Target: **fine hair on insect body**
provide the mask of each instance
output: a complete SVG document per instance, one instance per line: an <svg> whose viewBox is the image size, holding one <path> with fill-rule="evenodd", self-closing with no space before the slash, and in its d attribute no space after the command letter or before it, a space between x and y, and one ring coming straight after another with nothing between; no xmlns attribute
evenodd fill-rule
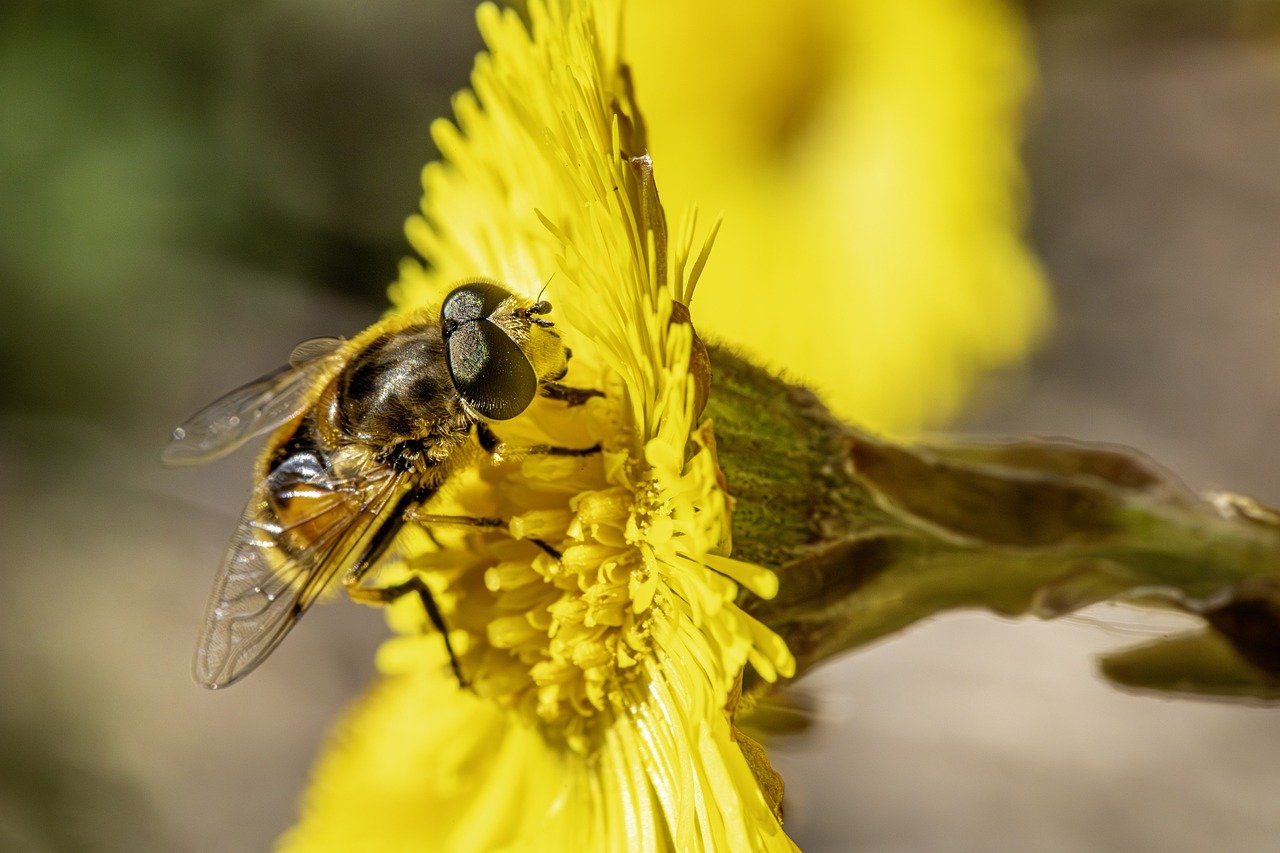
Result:
<svg viewBox="0 0 1280 853"><path fill-rule="evenodd" d="M420 576L387 588L362 584L406 522L500 528L503 519L429 514L423 508L477 448L498 458L510 451L488 424L519 417L539 395L576 407L602 392L561 385L571 355L548 316L552 308L543 298L527 301L494 281L476 278L454 287L437 310L424 309L385 319L351 339L319 338L295 346L289 364L223 396L176 428L163 458L170 465L199 464L220 458L261 434L272 433L255 464L253 490L219 567L199 634L193 668L196 682L215 690L243 678L269 656L309 607L338 581L357 600L383 604L406 594L419 595L431 624L442 633L456 677L465 685L441 612ZM541 445L518 449L522 452L588 457L600 447L570 448Z"/></svg>

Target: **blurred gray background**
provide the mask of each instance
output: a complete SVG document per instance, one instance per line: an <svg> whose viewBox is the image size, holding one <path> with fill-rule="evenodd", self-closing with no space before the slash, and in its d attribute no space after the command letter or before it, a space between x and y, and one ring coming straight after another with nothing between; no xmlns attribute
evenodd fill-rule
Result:
<svg viewBox="0 0 1280 853"><path fill-rule="evenodd" d="M0 850L262 850L287 825L326 730L373 674L372 653L386 632L378 612L348 604L317 609L256 676L224 694L208 694L190 683L187 661L209 582L248 488L249 451L203 470L163 471L156 460L170 428L202 403L277 364L300 338L359 330L381 313L430 149L426 127L465 81L476 46L471 3L343 0L165 4L49 0L0 8L0 391ZM1031 236L1055 285L1057 331L1022 373L991 378L956 429L987 434L1068 435L1140 446L1197 487L1226 486L1280 504L1280 465L1272 443L1280 425L1280 33L1274 5L1184 2L1031 4L1043 82L1030 112ZM1117 610L1063 623L1006 622L980 614L949 615L819 671L807 684L818 705L818 726L772 751L788 782L788 829L805 850L1275 850L1280 833L1280 711L1120 694L1093 674L1093 654L1151 634Z"/></svg>

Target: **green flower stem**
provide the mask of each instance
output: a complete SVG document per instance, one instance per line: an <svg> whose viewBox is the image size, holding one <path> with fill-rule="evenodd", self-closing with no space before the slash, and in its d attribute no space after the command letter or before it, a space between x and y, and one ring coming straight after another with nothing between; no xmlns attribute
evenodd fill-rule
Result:
<svg viewBox="0 0 1280 853"><path fill-rule="evenodd" d="M1004 615L1030 614L1050 619L1104 600L1176 609L1205 619L1210 634L1176 637L1107 659L1103 671L1118 683L1136 687L1268 699L1280 696L1280 516L1253 501L1225 493L1197 496L1134 451L1062 441L903 446L872 437L835 419L810 390L789 384L724 349L711 348L712 382L706 414L713 421L720 463L735 501L733 556L776 569L781 591L768 601L744 593L743 606L785 638L797 660L799 674L842 651L866 644L943 610L979 606Z"/></svg>

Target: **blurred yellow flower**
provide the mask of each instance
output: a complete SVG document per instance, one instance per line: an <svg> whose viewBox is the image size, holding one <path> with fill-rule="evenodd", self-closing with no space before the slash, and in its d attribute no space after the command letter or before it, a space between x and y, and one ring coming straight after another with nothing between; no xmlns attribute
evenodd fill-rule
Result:
<svg viewBox="0 0 1280 853"><path fill-rule="evenodd" d="M1047 296L1036 263L1021 241L1023 180L1019 158L1020 112L1032 79L1029 39L1019 11L1007 0L802 0L793 4L760 0L649 0L629 7L626 49L645 108L664 195L727 211L714 258L698 291L698 330L742 346L755 360L813 385L838 413L872 429L908 430L952 414L980 371L1016 362L1046 324Z"/></svg>
<svg viewBox="0 0 1280 853"><path fill-rule="evenodd" d="M486 275L531 298L547 284L557 327L574 352L567 383L606 392L578 408L543 399L499 431L510 446L603 447L590 457L531 455L475 467L429 508L434 513L496 516L511 520L505 532L404 531L396 545L403 558L379 576L388 584L420 572L440 603L467 687L454 679L440 635L427 631L422 604L407 596L391 607L390 620L399 633L378 655L384 678L348 718L320 764L299 825L283 839L286 849L598 850L791 849L780 825L780 785L760 750L732 725L744 667L768 680L793 674L793 659L781 640L736 604L741 588L767 599L778 589L773 573L726 557L730 517L709 426L697 423L706 383L696 373L700 346L684 311L706 255L695 243L693 218L669 240L626 71L619 57L620 7L609 0L531 0L526 18L485 4L477 16L490 53L478 57L472 87L455 101L457 124L441 121L432 130L445 160L425 169L423 213L408 224L409 238L427 263L406 262L391 295L398 311L436 303L460 280Z"/></svg>

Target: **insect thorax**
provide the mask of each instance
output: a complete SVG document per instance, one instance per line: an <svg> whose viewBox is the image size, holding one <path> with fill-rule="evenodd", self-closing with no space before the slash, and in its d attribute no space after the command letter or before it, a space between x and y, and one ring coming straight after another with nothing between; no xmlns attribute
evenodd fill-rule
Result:
<svg viewBox="0 0 1280 853"><path fill-rule="evenodd" d="M439 325L423 324L382 336L356 355L339 376L334 411L340 431L353 440L374 446L388 447L405 442L420 442L429 454L433 443L444 443L437 453L447 453L471 428L473 421L466 411L450 377L444 353L444 344Z"/></svg>

